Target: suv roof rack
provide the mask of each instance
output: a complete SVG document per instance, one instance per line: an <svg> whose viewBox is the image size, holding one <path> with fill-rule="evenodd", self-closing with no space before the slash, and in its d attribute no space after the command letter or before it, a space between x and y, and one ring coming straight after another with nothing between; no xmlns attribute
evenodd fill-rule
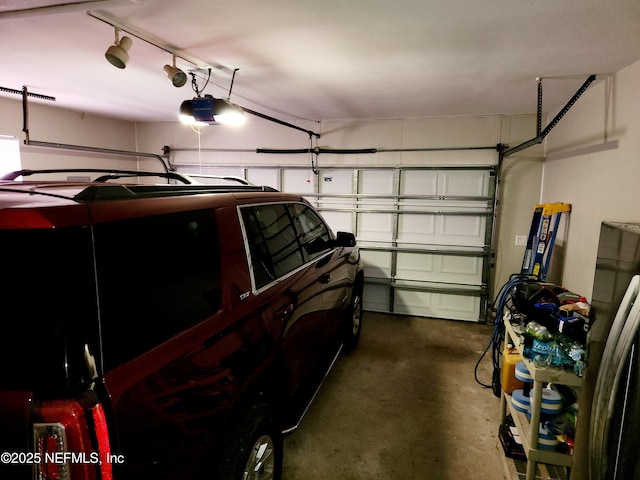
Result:
<svg viewBox="0 0 640 480"><path fill-rule="evenodd" d="M191 173L186 174L180 174L189 179L197 182L198 179L215 180L224 180L232 182L233 181L246 185L251 185L251 183L245 179L241 177L232 175L215 175L209 174Z"/></svg>
<svg viewBox="0 0 640 480"><path fill-rule="evenodd" d="M256 192L278 192L273 187L254 185L239 177L206 175L201 177L226 180L235 183L228 185L217 185L197 183L187 175L180 174L175 172L151 172L128 170L96 169L47 169L37 170L26 169L8 173L1 177L0 180L7 181L12 181L21 176L27 177L37 174L66 173L102 173L102 175L90 182L91 184L71 198L78 202L84 202L98 200L110 200L188 195L208 193ZM182 182L174 184L104 184L109 181L123 178L146 177L155 177ZM30 189L30 194L37 193Z"/></svg>
<svg viewBox="0 0 640 480"><path fill-rule="evenodd" d="M254 185L209 185L199 184L177 185L170 184L164 185L122 185L116 184L106 185L102 185L91 185L86 188L73 197L75 201L84 202L98 200L110 200L159 197L213 193L254 192L278 192L273 187Z"/></svg>
<svg viewBox="0 0 640 480"><path fill-rule="evenodd" d="M231 176L204 175L200 174L187 175L178 173L173 171L163 172L156 172L129 170L113 169L81 168L79 169L26 169L10 172L0 177L0 180L13 181L21 176L26 177L38 174L73 173L99 173L104 174L92 181L102 183L110 180L114 180L123 178L148 177L158 177L166 179L179 181L185 184L199 183L193 178L219 179L238 183L244 185L250 185L250 183L241 177Z"/></svg>
<svg viewBox="0 0 640 480"><path fill-rule="evenodd" d="M0 180L9 181L14 181L21 176L24 177L40 174L73 173L99 173L104 174L95 180L95 182L104 182L108 180L126 177L151 177L153 176L167 179L168 180L176 180L186 184L193 183L188 178L183 175L173 172L150 172L130 170L104 169L99 169L78 168L74 169L26 169L10 172L0 177Z"/></svg>

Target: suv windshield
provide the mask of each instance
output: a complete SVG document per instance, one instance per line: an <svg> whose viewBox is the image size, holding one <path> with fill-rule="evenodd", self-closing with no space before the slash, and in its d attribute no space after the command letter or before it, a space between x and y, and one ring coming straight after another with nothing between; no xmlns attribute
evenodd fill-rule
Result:
<svg viewBox="0 0 640 480"><path fill-rule="evenodd" d="M1 311L0 318L0 389L43 391L58 391L90 381L95 375L95 361L98 357L97 312L90 229L86 227L76 227L45 230L0 230L0 244L2 248L3 286L0 290Z"/></svg>

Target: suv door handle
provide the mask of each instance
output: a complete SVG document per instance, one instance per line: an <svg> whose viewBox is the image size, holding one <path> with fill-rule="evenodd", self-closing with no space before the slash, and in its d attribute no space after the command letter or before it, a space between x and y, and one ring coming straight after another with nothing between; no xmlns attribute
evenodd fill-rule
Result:
<svg viewBox="0 0 640 480"><path fill-rule="evenodd" d="M329 274L325 274L321 276L320 275L319 282L322 284L328 284L331 280L331 275Z"/></svg>
<svg viewBox="0 0 640 480"><path fill-rule="evenodd" d="M293 310L294 307L292 303L289 304L284 306L279 309L275 312L275 315L276 319L284 321L291 317Z"/></svg>

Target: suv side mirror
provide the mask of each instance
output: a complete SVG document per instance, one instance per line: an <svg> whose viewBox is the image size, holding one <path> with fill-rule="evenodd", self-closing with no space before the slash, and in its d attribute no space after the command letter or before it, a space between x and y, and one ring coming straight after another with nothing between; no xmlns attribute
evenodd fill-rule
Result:
<svg viewBox="0 0 640 480"><path fill-rule="evenodd" d="M311 241L305 244L304 246L306 250L307 254L312 255L323 251L331 248L331 244L320 237L318 237Z"/></svg>
<svg viewBox="0 0 640 480"><path fill-rule="evenodd" d="M356 239L354 234L350 232L337 232L336 236L335 245L339 247L352 247L356 246Z"/></svg>
<svg viewBox="0 0 640 480"><path fill-rule="evenodd" d="M304 245L307 254L312 255L323 251L330 248L341 247L352 247L356 246L356 239L354 234L349 232L337 232L336 239L328 242L319 237Z"/></svg>

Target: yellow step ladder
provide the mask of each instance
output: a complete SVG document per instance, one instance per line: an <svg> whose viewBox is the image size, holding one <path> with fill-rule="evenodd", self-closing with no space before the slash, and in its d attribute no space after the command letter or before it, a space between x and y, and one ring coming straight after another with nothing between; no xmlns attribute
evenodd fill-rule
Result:
<svg viewBox="0 0 640 480"><path fill-rule="evenodd" d="M522 265L521 274L530 275L541 281L545 281L551 258L552 253L562 214L568 214L571 210L571 204L565 203L558 202L554 203L539 204L535 206L533 216L531 227L528 238Z"/></svg>

